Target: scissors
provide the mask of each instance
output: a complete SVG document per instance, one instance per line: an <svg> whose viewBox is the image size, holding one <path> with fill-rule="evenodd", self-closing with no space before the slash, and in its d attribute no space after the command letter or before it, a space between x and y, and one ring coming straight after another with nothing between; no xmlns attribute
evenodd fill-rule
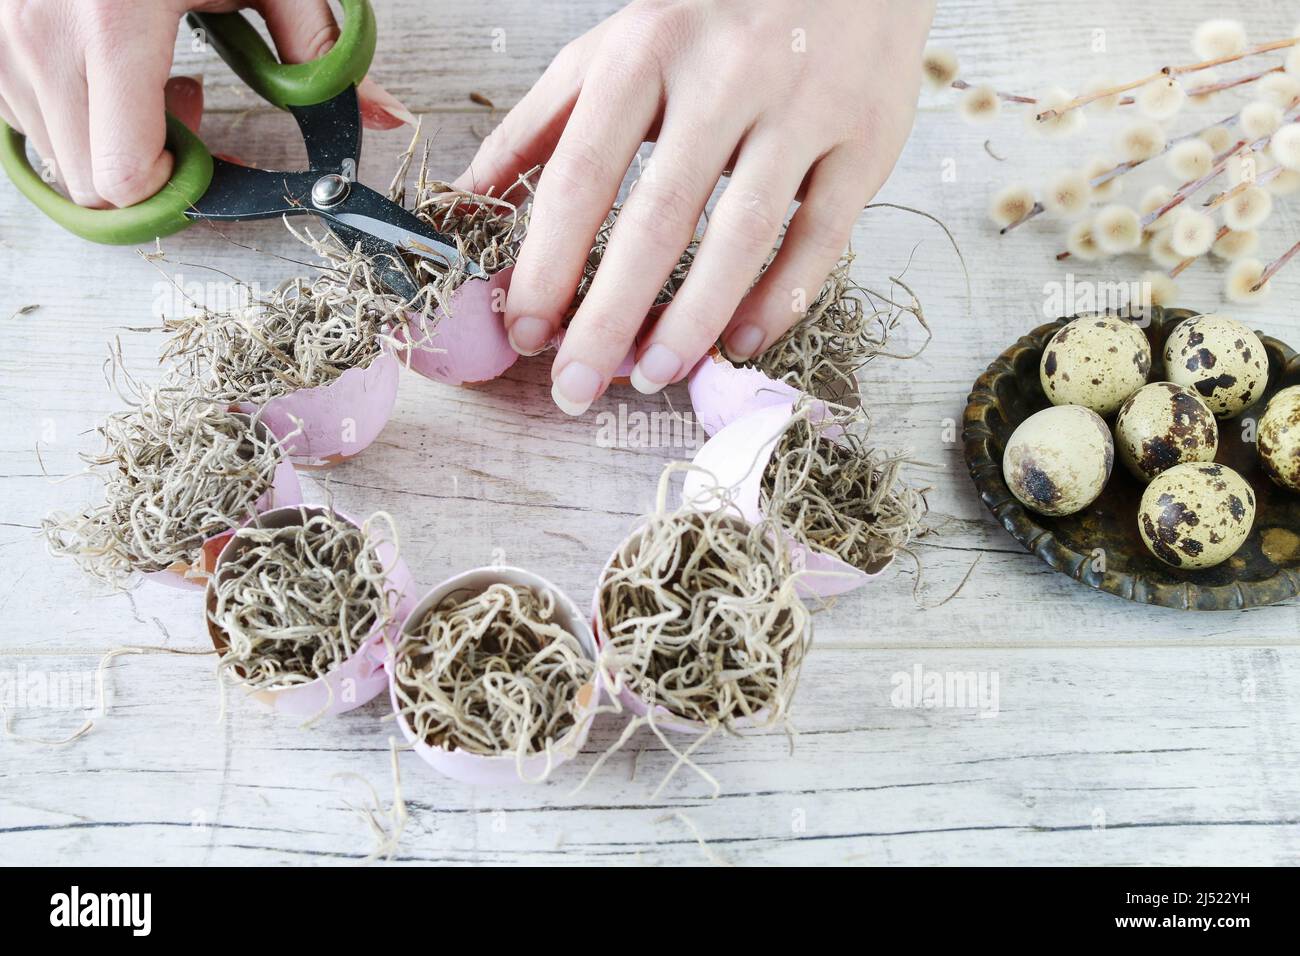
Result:
<svg viewBox="0 0 1300 956"><path fill-rule="evenodd" d="M470 277L485 277L478 264L461 258L454 239L428 227L403 207L356 181L362 142L362 127L356 85L369 71L376 44L376 22L368 0L341 0L345 19L337 43L319 59L303 64L281 64L247 19L240 14L189 14L188 21L245 83L269 103L292 114L302 134L308 158L308 170L276 171L259 169L213 157L200 139L176 118L168 114L166 144L175 159L173 175L157 194L129 208L100 210L82 208L60 194L34 170L27 159L25 137L0 121L0 165L28 199L61 226L89 241L112 244L144 244L176 232L198 220L237 221L310 214L322 220L346 247L371 256L383 284L405 299L414 299L419 287L402 255L413 255L463 269Z"/></svg>

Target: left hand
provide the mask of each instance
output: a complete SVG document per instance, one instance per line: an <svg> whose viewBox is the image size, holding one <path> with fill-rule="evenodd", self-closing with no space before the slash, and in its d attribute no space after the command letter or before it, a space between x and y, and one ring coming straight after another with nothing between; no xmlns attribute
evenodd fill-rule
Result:
<svg viewBox="0 0 1300 956"><path fill-rule="evenodd" d="M919 85L921 54L934 6L929 0L634 0L619 13L564 48L535 86L492 133L457 186L501 190L534 165L545 163L506 304L505 323L516 350L529 355L544 349L557 331L574 294L597 230L616 199L623 179L643 141L657 141L648 169L628 197L589 293L573 319L552 366L553 398L567 414L581 415L606 388L614 371L639 340L633 385L648 394L685 377L721 335L731 357L743 361L765 350L801 316L794 302L811 303L847 244L858 213L888 176L910 130ZM724 174L730 181L717 203L689 277L668 307L638 341L655 296L693 236L706 203ZM796 197L803 199L775 259L755 285Z"/></svg>

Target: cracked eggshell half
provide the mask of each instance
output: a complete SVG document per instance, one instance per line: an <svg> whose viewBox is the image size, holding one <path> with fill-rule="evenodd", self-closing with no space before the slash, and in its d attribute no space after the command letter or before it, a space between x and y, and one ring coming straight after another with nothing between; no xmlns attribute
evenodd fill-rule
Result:
<svg viewBox="0 0 1300 956"><path fill-rule="evenodd" d="M237 408L245 413L258 415L261 422L278 438L288 454L303 468L328 467L355 456L375 441L389 420L396 401L400 368L397 358L387 346L366 366L347 369L334 381L322 386L299 389L258 406L242 402Z"/></svg>
<svg viewBox="0 0 1300 956"><path fill-rule="evenodd" d="M593 681L582 686L577 693L578 715L572 728L553 748L550 756L544 753L526 756L520 764L514 755L486 755L432 745L418 738L403 715L397 695L395 662L390 659L386 664L390 700L397 723L404 738L421 759L443 775L463 783L496 786L507 786L542 781L557 767L577 756L585 742L601 698L599 666ZM555 621L576 638L585 655L594 663L598 660L597 645L588 622L572 599L548 580L525 569L508 566L478 568L455 575L433 588L415 603L402 622L395 646L445 598L454 592L479 593L496 583L527 587L539 592L548 591L555 597Z"/></svg>
<svg viewBox="0 0 1300 956"><path fill-rule="evenodd" d="M477 384L497 378L514 365L520 356L510 344L503 321L505 302L513 269L507 268L486 279L466 279L453 295L446 310L438 309L430 322L417 313L409 313L413 329L413 340L401 357L415 372L436 381L451 385ZM401 329L396 334L400 340L408 335Z"/></svg>
<svg viewBox="0 0 1300 956"><path fill-rule="evenodd" d="M323 677L304 683L281 688L251 691L247 696L269 711L299 718L335 716L358 708L381 694L387 684L385 638L392 641L402 620L412 604L415 593L415 583L404 560L398 555L396 545L385 535L375 544L375 552L385 569L387 589L393 608L385 620L377 622L355 653ZM224 563L241 552L241 539L237 531L229 540L219 556L207 589L204 618L214 647L220 654L227 646L226 637L210 618L216 599L215 584ZM326 513L330 509L313 505L297 505L266 512L257 523L260 528L282 528L301 523L303 516ZM334 515L357 528L362 527L355 519L335 509Z"/></svg>
<svg viewBox="0 0 1300 956"><path fill-rule="evenodd" d="M146 580L181 590L203 591L221 552L237 529L231 529L204 540L199 566L178 564L164 570L144 574ZM273 473L271 484L253 504L254 514L262 515L279 508L296 506L302 503L303 497L299 478L291 460L286 456L277 465ZM258 422L255 427L266 428Z"/></svg>
<svg viewBox="0 0 1300 956"><path fill-rule="evenodd" d="M791 405L801 393L791 386L773 379L757 369L736 366L714 346L697 365L688 378L688 388L694 415L707 434L712 436L731 423L752 412L774 405Z"/></svg>
<svg viewBox="0 0 1300 956"><path fill-rule="evenodd" d="M683 502L697 507L712 508L719 504L714 487L732 489L731 504L746 521L755 523L766 518L760 506L762 477L793 414L793 402L788 401L760 408L726 425L704 444L693 460L694 469L686 473L683 489ZM786 535L795 567L803 570L796 586L801 598L825 598L855 590L881 574L889 566L889 560L868 572L850 565L838 557L803 545Z"/></svg>

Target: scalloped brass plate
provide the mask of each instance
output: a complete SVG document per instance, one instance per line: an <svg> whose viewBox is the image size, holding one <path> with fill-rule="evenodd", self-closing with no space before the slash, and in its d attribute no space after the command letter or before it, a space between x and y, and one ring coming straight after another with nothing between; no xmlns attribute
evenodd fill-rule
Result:
<svg viewBox="0 0 1300 956"><path fill-rule="evenodd" d="M1054 519L1028 511L1010 492L1002 472L1003 451L1014 429L1030 415L1049 406L1039 382L1039 363L1048 340L1071 316L1041 326L1026 334L993 362L974 384L963 418L964 456L982 500L1011 536L1053 568L1090 587L1141 603L1188 610L1230 610L1279 603L1300 594L1300 496L1277 487L1263 474L1246 420L1258 420L1268 399L1281 388L1300 383L1300 356L1284 343L1267 336L1259 336L1269 357L1269 384L1260 401L1237 418L1220 421L1220 447L1216 460L1238 471L1257 493L1257 515L1249 538L1231 559L1213 568L1187 572L1164 565L1149 552L1138 535L1136 513L1144 487L1118 462L1104 492L1090 507L1074 515ZM1152 382L1163 380L1163 342L1174 325L1197 313L1184 309L1155 309L1147 333L1153 348Z"/></svg>

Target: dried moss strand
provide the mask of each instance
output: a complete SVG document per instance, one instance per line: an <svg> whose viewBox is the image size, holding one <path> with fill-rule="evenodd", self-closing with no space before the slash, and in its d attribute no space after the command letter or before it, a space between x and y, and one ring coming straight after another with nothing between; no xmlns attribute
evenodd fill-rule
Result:
<svg viewBox="0 0 1300 956"><path fill-rule="evenodd" d="M281 528L244 527L228 547L239 548L222 565L215 586L215 602L207 617L227 642L218 668L226 678L251 690L276 690L321 679L357 653L378 627L388 620L394 596L389 593L383 564L375 553L377 538L331 512L323 512L308 515L301 523Z"/></svg>
<svg viewBox="0 0 1300 956"><path fill-rule="evenodd" d="M601 582L599 600L607 644L602 651L602 661L621 688L627 687L653 708L660 707L681 718L736 732L740 721L774 723L786 718L797 674L809 641L808 613L796 596L788 551L770 524L746 525L724 506L710 512L686 508L667 513L663 508L668 471L661 483L659 509L617 554Z"/></svg>
<svg viewBox="0 0 1300 956"><path fill-rule="evenodd" d="M274 438L244 415L233 413L168 382L156 389L143 389L118 369L110 373L119 384L118 392L132 407L109 416L99 429L105 445L99 454L83 455L89 471L104 483L103 502L77 514L55 513L41 523L51 553L72 556L89 574L119 588L133 583L140 574L200 565L202 542L238 526L253 514L255 501L270 488L283 455Z"/></svg>
<svg viewBox="0 0 1300 956"><path fill-rule="evenodd" d="M884 452L869 445L869 419L864 411L839 408L820 408L818 420L813 421L813 406L806 402L797 408L763 473L759 504L794 540L819 552L828 553L863 571L876 570L906 546L920 533L928 510L923 490L911 487L902 480L902 467L909 462L906 454Z"/></svg>

